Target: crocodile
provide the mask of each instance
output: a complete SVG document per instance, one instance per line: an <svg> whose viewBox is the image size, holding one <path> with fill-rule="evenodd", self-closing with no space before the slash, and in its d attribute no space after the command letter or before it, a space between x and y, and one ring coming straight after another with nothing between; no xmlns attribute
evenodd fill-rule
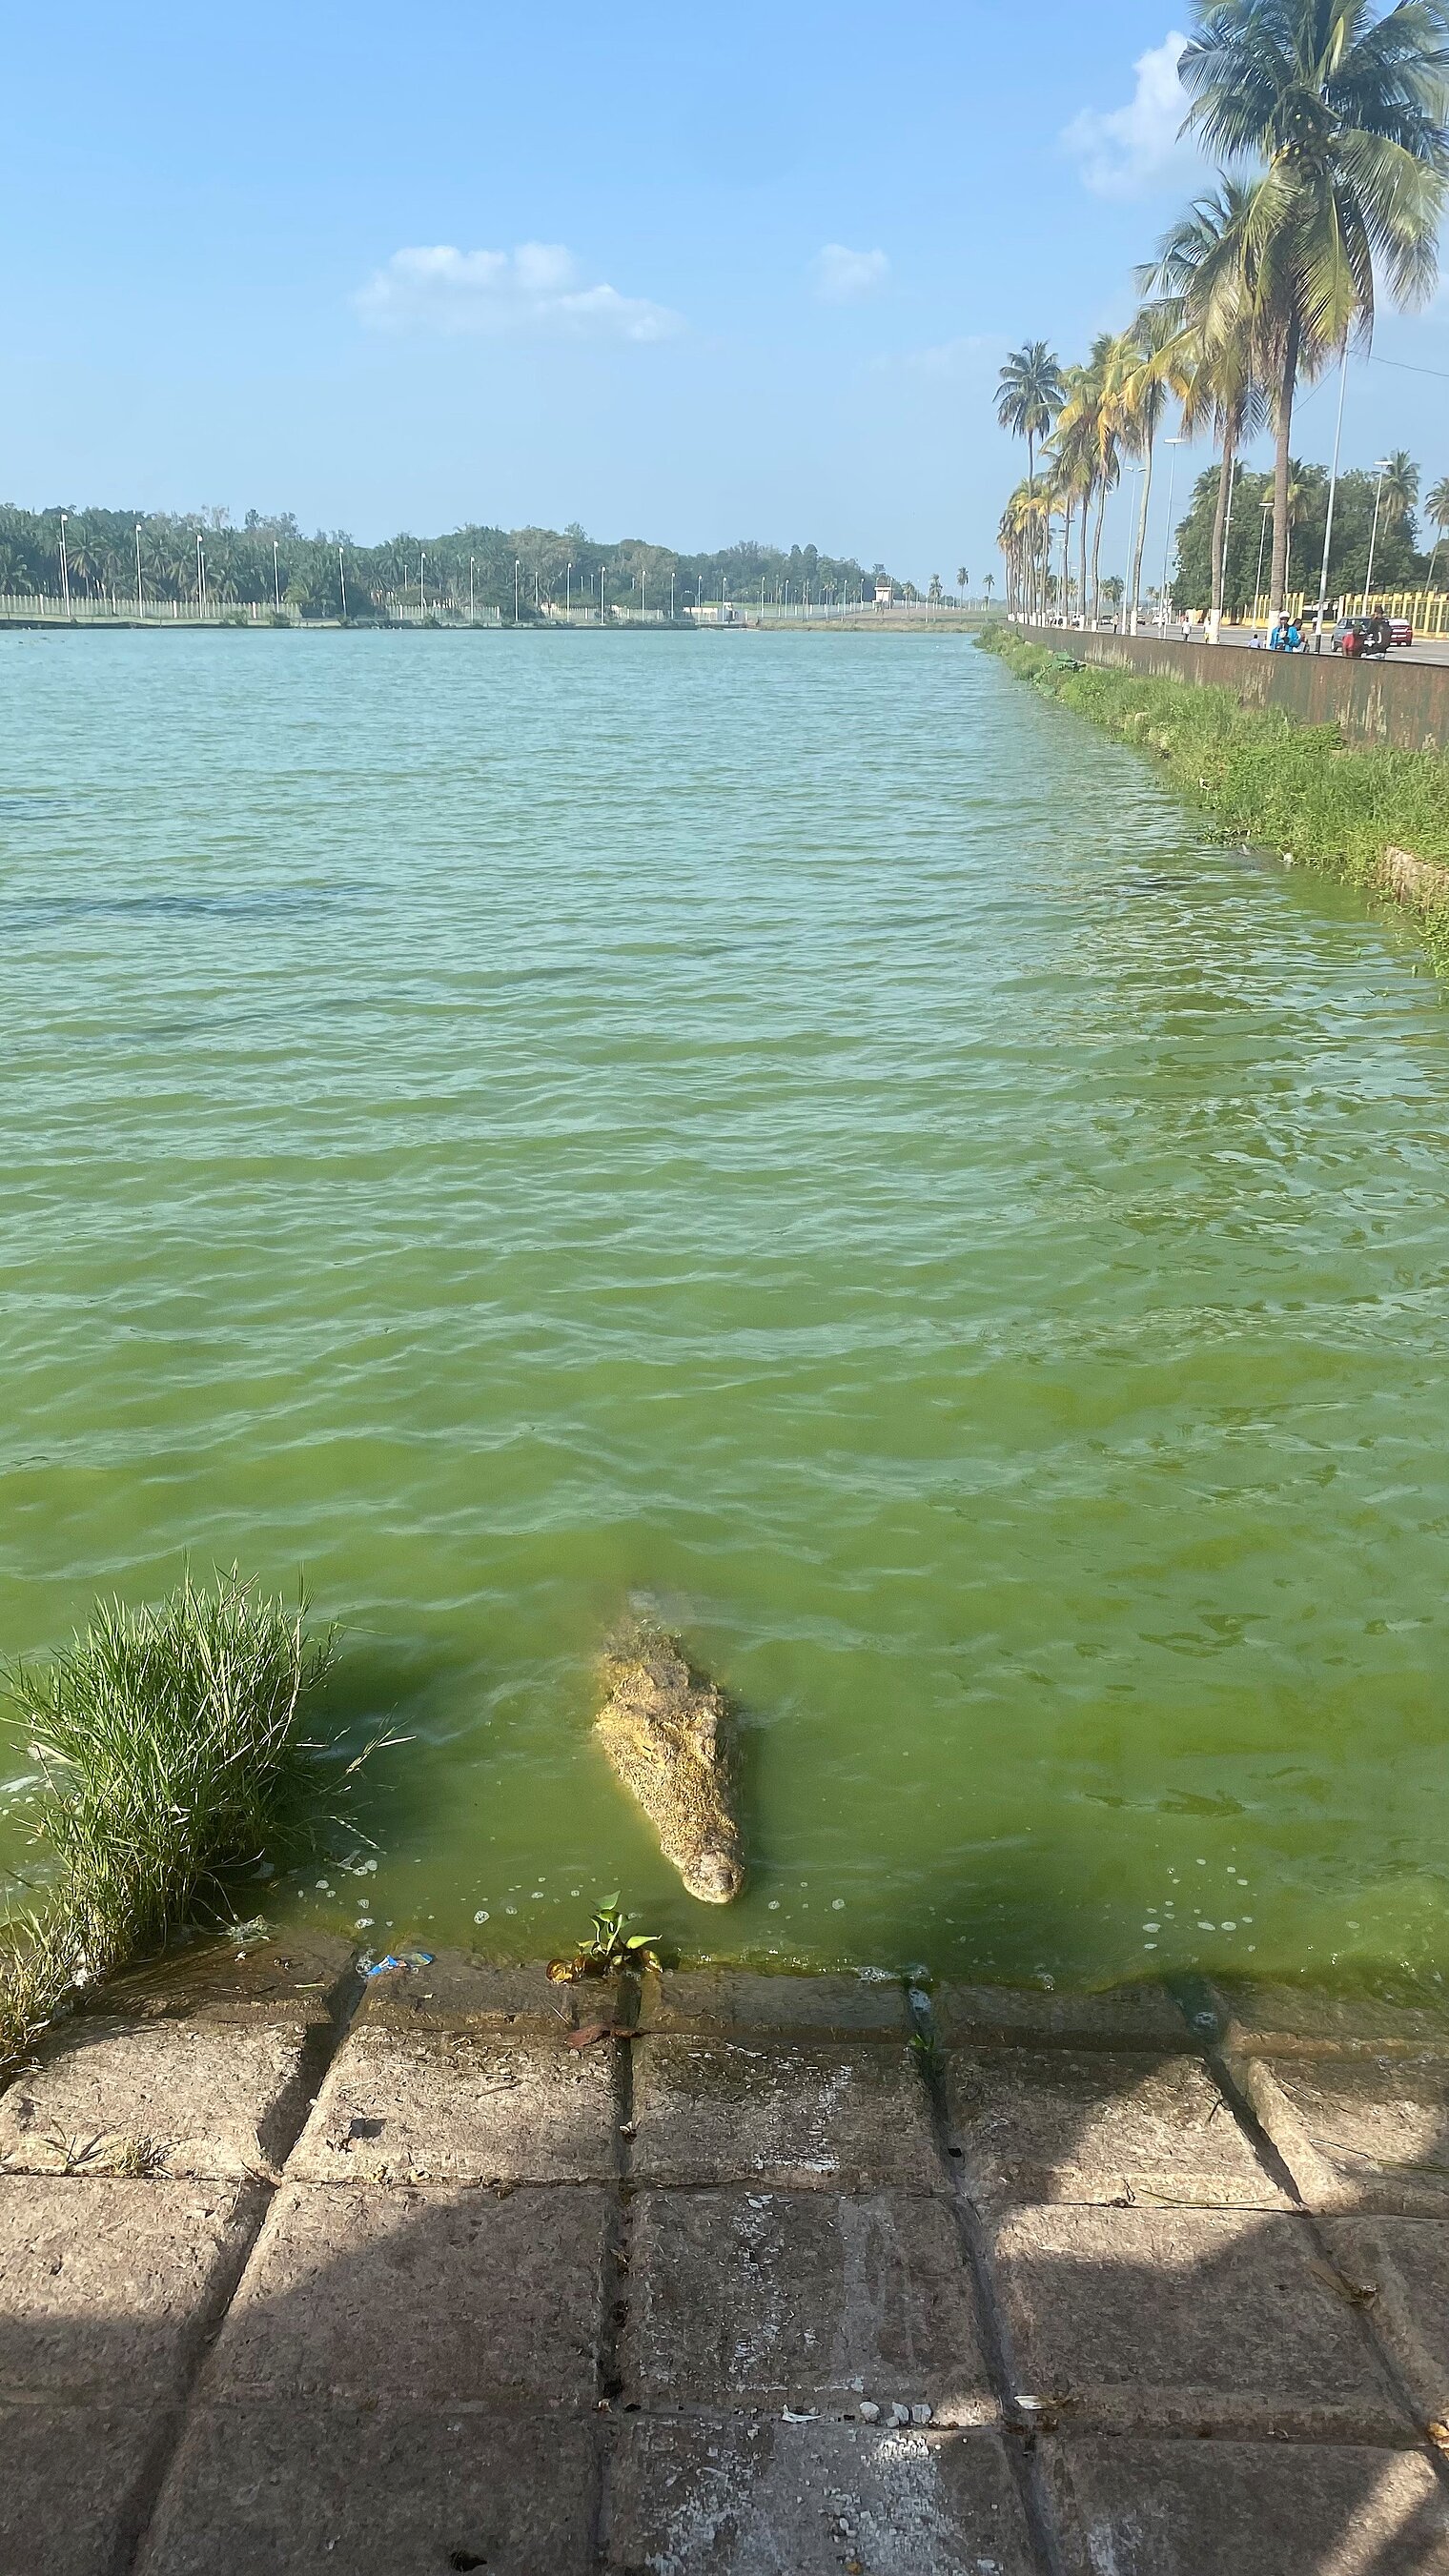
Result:
<svg viewBox="0 0 1449 2576"><path fill-rule="evenodd" d="M609 1761L657 1831L664 1856L679 1870L686 1891L703 1903L729 1903L743 1883L739 1830L734 1810L729 1719L725 1698L715 1684L693 1673L676 1639L643 1626L626 1630L608 1644L599 1671L608 1696L594 1726Z"/></svg>

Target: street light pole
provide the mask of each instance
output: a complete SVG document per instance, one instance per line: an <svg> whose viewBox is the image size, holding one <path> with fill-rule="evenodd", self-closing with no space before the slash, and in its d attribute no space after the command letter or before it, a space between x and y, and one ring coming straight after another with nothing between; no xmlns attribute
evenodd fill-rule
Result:
<svg viewBox="0 0 1449 2576"><path fill-rule="evenodd" d="M1173 451L1170 464L1167 509L1167 523L1164 538L1162 582L1159 606L1159 633L1165 637L1167 617L1167 591L1169 560L1172 535L1172 515L1175 480L1176 450L1186 441L1180 437L1168 439L1165 443Z"/></svg>
<svg viewBox="0 0 1449 2576"><path fill-rule="evenodd" d="M520 560L515 558L515 613L514 622L517 627L519 621L519 598Z"/></svg>
<svg viewBox="0 0 1449 2576"><path fill-rule="evenodd" d="M1275 507L1271 498L1260 503L1260 547L1255 581L1254 620L1256 625L1258 603L1261 596L1262 570L1265 551L1268 517Z"/></svg>
<svg viewBox="0 0 1449 2576"><path fill-rule="evenodd" d="M571 584L572 566L571 561L566 568L566 622L571 622Z"/></svg>
<svg viewBox="0 0 1449 2576"><path fill-rule="evenodd" d="M420 597L420 623L425 614L424 570L425 560L425 549L420 549L420 568L419 575Z"/></svg>
<svg viewBox="0 0 1449 2576"><path fill-rule="evenodd" d="M135 529L136 568L138 615L144 617L141 561L141 522L136 522Z"/></svg>
<svg viewBox="0 0 1449 2576"><path fill-rule="evenodd" d="M61 511L60 516L60 562L64 615L69 621L71 610L66 543L67 512Z"/></svg>
<svg viewBox="0 0 1449 2576"><path fill-rule="evenodd" d="M339 574L341 601L341 612L343 623L347 621L348 614L345 581L345 571L343 557L343 546L339 543L338 551L339 565Z"/></svg>
<svg viewBox="0 0 1449 2576"><path fill-rule="evenodd" d="M1367 614L1369 597L1372 585L1373 560L1375 551L1383 480L1388 468L1388 460L1381 460L1374 466L1377 478L1374 508L1361 613Z"/></svg>
<svg viewBox="0 0 1449 2576"><path fill-rule="evenodd" d="M1315 623L1315 652L1321 653L1328 584L1330 552L1334 521L1346 384L1348 342L1345 336L1340 368L1340 379L1335 436L1326 515L1325 533L1321 564L1320 587Z"/></svg>
<svg viewBox="0 0 1449 2576"><path fill-rule="evenodd" d="M273 543L274 565L274 605L276 613L280 615L279 565L278 552L278 541L274 538Z"/></svg>
<svg viewBox="0 0 1449 2576"><path fill-rule="evenodd" d="M470 628L475 624L475 559L470 556Z"/></svg>

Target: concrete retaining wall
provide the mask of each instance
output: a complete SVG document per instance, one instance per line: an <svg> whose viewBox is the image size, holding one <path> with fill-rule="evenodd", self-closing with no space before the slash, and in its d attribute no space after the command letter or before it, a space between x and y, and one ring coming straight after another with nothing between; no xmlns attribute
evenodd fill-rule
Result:
<svg viewBox="0 0 1449 2576"><path fill-rule="evenodd" d="M1074 655L1084 661L1235 690L1243 705L1277 708L1301 724L1336 724L1347 738L1408 749L1449 750L1449 665L1398 661L1386 663L1346 662L1329 653L1286 656L1226 645L1215 647L1153 637L1134 637L1022 625L1014 630L1027 640Z"/></svg>

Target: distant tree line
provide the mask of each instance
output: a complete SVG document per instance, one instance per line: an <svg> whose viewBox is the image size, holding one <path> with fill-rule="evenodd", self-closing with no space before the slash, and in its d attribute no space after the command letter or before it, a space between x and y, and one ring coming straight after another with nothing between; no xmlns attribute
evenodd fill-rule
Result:
<svg viewBox="0 0 1449 2576"><path fill-rule="evenodd" d="M676 614L697 597L759 607L762 583L767 602L825 604L867 596L884 569L822 554L813 544L785 549L747 540L713 553L684 554L634 538L600 544L575 523L564 530L469 525L433 538L403 533L374 546L359 545L344 529L304 534L294 516L248 511L238 526L224 510L175 514L58 506L37 512L0 506L0 594L61 594L64 578L77 598L133 600L137 593L137 552L143 596L155 601L196 601L202 593L216 607L284 606L305 616L339 617L364 618L399 609L468 611L470 591L478 613L534 620L551 606L597 609L602 591L610 608L669 612L672 593Z"/></svg>
<svg viewBox="0 0 1449 2576"><path fill-rule="evenodd" d="M1419 472L1407 455L1395 454L1382 478L1372 469L1350 469L1338 479L1328 570L1327 598L1362 592L1368 579L1370 542L1375 593L1401 592L1425 585L1432 569L1442 579L1447 560L1443 543L1420 544L1414 515L1419 498ZM1231 608L1252 602L1258 588L1269 587L1268 554L1272 540L1273 473L1241 472L1235 479L1223 550L1223 596ZM1288 483L1287 588L1318 596L1330 477L1325 467L1292 459ZM1194 485L1190 509L1177 528L1174 602L1180 608L1205 611L1211 606L1213 537L1220 496L1220 472L1216 462ZM1428 494L1426 516L1440 536L1449 528L1449 484L1446 480Z"/></svg>

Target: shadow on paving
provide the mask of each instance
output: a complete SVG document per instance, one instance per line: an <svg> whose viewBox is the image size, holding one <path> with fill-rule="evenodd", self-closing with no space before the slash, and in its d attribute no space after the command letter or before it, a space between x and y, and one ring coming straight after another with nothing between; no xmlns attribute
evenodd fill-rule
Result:
<svg viewBox="0 0 1449 2576"><path fill-rule="evenodd" d="M1449 2502L1425 2427L1449 2395L1449 2034L1298 1995L1217 1996L1213 2031L1195 2029L1161 1988L1086 1999L949 1986L933 1998L924 2052L896 1986L720 1973L646 1980L642 1995L548 1988L540 1973L453 1960L373 1986L349 2024L353 1982L303 1956L208 1983L193 1962L151 2007L71 2023L0 2100L0 2402L6 2422L0 2572L18 2576L238 2576L345 2569L357 2576L1016 2576L1449 2576ZM614 2012L632 2036L568 2042Z"/></svg>

